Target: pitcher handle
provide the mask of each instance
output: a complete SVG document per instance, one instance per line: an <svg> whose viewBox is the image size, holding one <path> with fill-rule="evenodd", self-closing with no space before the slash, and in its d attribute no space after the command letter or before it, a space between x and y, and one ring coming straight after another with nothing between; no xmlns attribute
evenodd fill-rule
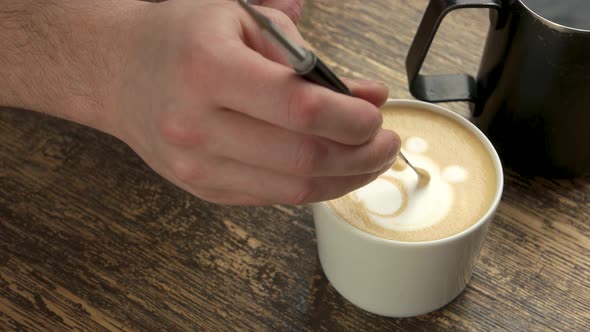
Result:
<svg viewBox="0 0 590 332"><path fill-rule="evenodd" d="M415 98L426 101L433 102L460 101L474 101L477 97L477 87L475 79L471 75L461 74L432 75L424 76L419 73L438 28L446 15L455 9L468 8L488 8L497 10L499 19L494 24L497 29L501 23L501 11L503 7L502 0L430 0L408 53L406 60L406 67L410 91Z"/></svg>

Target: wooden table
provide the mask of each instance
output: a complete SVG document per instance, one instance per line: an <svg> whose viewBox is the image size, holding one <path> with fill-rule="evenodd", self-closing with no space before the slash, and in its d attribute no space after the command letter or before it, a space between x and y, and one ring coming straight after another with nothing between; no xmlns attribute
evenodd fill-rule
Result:
<svg viewBox="0 0 590 332"><path fill-rule="evenodd" d="M227 207L206 203L178 189L149 169L125 144L109 136L78 125L34 113L4 109L0 111L0 330L166 330L365 331L390 330L428 331L439 330L538 330L589 331L590 319L590 179L556 180L522 177L507 169L504 196L469 285L457 299L441 310L415 318L399 319L385 318L366 313L344 300L327 281L318 262L312 217L309 207L275 206L261 208ZM302 33L336 72L345 76L383 80L391 89L391 97L409 98L404 67L405 56L427 1L393 0L354 1L307 0L300 26ZM425 73L476 71L487 28L486 10L469 10L452 16L445 22L426 64ZM468 108L460 103L446 105L462 113Z"/></svg>

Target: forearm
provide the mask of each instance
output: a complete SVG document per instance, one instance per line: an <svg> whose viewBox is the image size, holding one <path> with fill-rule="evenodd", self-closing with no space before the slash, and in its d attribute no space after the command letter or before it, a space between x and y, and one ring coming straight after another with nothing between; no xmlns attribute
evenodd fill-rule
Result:
<svg viewBox="0 0 590 332"><path fill-rule="evenodd" d="M0 0L0 93L0 105L9 106L39 111L101 129L110 106L108 96L114 87L108 84L121 68L121 58L126 56L125 45L131 27L125 24L126 16L137 2L129 0Z"/></svg>

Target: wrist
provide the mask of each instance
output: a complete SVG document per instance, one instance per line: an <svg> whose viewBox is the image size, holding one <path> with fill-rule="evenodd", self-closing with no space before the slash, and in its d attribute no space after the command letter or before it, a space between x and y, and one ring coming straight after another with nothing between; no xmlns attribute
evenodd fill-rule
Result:
<svg viewBox="0 0 590 332"><path fill-rule="evenodd" d="M39 0L8 0L0 11L0 19L10 28L3 28L0 32L0 42L4 44L0 49L0 76L7 78L0 82L0 104L43 112L102 130L108 132L109 114L113 107L111 95L116 87L117 74L123 67L127 59L130 35L133 24L134 10L150 4L129 0L55 0L51 1Z"/></svg>

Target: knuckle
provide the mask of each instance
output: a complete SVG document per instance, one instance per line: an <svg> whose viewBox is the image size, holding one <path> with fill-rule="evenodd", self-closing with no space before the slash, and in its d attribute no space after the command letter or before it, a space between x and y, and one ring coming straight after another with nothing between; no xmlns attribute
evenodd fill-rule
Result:
<svg viewBox="0 0 590 332"><path fill-rule="evenodd" d="M159 123L159 131L163 140L167 143L174 145L196 147L206 145L208 138L204 132L200 132L197 126L193 125L192 121L188 121L180 116L169 115L162 118Z"/></svg>
<svg viewBox="0 0 590 332"><path fill-rule="evenodd" d="M318 101L312 89L313 85L309 84L303 84L292 90L288 100L288 120L292 128L305 132L309 132L314 129L321 109Z"/></svg>
<svg viewBox="0 0 590 332"><path fill-rule="evenodd" d="M170 171L174 177L180 181L195 184L203 184L207 178L207 175L204 167L195 163L195 162L185 160L180 158L170 162L169 167Z"/></svg>
<svg viewBox="0 0 590 332"><path fill-rule="evenodd" d="M293 205L301 205L307 203L311 201L316 192L316 188L314 185L313 181L308 179L304 179L304 180L300 182L292 194L287 201L288 204Z"/></svg>
<svg viewBox="0 0 590 332"><path fill-rule="evenodd" d="M306 137L301 139L296 148L294 153L293 170L294 173L300 175L308 175L315 172L320 168L323 155L322 150L324 150L317 138L311 137Z"/></svg>

